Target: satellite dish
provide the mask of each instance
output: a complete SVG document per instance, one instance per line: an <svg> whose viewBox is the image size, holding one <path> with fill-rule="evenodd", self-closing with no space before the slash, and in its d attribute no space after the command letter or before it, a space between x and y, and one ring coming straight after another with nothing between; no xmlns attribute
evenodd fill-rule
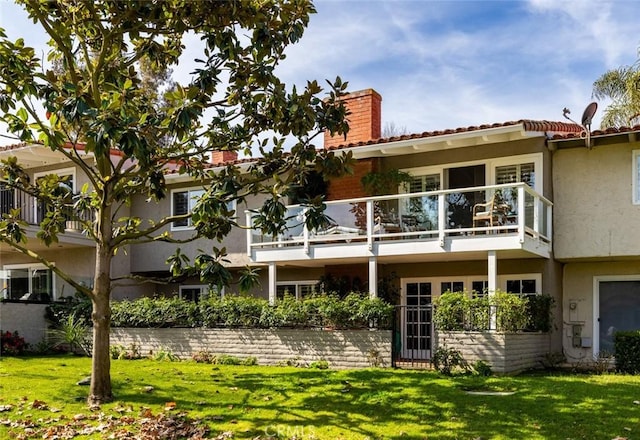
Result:
<svg viewBox="0 0 640 440"><path fill-rule="evenodd" d="M563 110L563 115L565 118L578 125L580 125L584 128L584 132L582 133L581 137L585 138L587 148L591 149L592 145L591 140L591 125L593 117L597 109L597 103L592 101L585 109L582 116L581 124L579 124L568 116L570 114L570 110L566 106Z"/></svg>
<svg viewBox="0 0 640 440"><path fill-rule="evenodd" d="M597 109L597 103L595 102L591 102L585 109L582 116L582 123L581 125L586 128L590 128L592 121L594 115Z"/></svg>

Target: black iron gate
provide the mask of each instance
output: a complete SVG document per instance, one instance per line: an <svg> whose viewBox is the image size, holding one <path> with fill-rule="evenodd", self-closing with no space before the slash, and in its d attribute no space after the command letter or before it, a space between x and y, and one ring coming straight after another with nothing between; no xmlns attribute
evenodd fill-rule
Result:
<svg viewBox="0 0 640 440"><path fill-rule="evenodd" d="M393 357L392 362L393 367L430 365L430 363L435 345L433 319L433 307L430 303L426 305L402 305L396 306L394 316L392 340L393 341L392 352Z"/></svg>

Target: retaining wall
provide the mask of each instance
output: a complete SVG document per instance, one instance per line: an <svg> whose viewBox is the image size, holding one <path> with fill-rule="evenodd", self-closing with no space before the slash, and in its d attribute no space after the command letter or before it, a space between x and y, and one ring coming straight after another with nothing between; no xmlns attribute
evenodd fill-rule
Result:
<svg viewBox="0 0 640 440"><path fill-rule="evenodd" d="M546 354L550 351L550 335L546 333L525 333L479 332L450 332L438 331L438 345L459 350L466 361L470 363L480 360L484 361L491 365L493 371L497 373L513 373L529 369L541 367L541 362Z"/></svg>
<svg viewBox="0 0 640 440"><path fill-rule="evenodd" d="M312 330L290 329L225 329L179 328L146 329L130 328L113 328L111 332L111 345L120 345L125 347L135 344L140 347L140 354L144 355L166 349L182 359L189 359L194 353L205 351L215 354L226 354L242 358L256 357L260 365L273 365L293 360L306 364L319 360L327 360L331 368L362 368L374 365L391 366L391 330Z"/></svg>
<svg viewBox="0 0 640 440"><path fill-rule="evenodd" d="M34 345L45 339L47 328L47 323L44 316L47 304L32 303L24 302L0 302L0 330L13 332L17 330L20 336L24 338L27 343Z"/></svg>

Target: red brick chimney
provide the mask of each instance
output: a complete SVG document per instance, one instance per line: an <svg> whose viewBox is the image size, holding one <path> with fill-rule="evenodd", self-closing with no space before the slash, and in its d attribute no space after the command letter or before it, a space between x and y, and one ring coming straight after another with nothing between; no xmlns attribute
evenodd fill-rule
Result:
<svg viewBox="0 0 640 440"><path fill-rule="evenodd" d="M238 153L236 151L216 150L211 153L211 163L215 165L218 164L224 164L224 163L236 161L238 157Z"/></svg>
<svg viewBox="0 0 640 440"><path fill-rule="evenodd" d="M365 142L371 140L381 138L381 95L372 89L366 89L345 95L342 99L349 113L347 118L349 123L350 128L346 140L343 135L330 136L329 132L325 132L324 141L324 149L350 143Z"/></svg>

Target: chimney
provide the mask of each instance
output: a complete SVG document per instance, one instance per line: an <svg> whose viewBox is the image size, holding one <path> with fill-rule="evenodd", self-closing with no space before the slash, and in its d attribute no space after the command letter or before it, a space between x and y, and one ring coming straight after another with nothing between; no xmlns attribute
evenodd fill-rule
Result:
<svg viewBox="0 0 640 440"><path fill-rule="evenodd" d="M381 137L381 95L372 89L367 89L347 94L342 99L349 113L347 118L350 128L346 138L342 135L330 136L329 132L325 132L324 141L324 147L325 149L345 144L370 141Z"/></svg>
<svg viewBox="0 0 640 440"><path fill-rule="evenodd" d="M224 164L228 162L232 162L237 160L239 154L235 151L221 150L216 150L211 153L211 163L215 165Z"/></svg>

